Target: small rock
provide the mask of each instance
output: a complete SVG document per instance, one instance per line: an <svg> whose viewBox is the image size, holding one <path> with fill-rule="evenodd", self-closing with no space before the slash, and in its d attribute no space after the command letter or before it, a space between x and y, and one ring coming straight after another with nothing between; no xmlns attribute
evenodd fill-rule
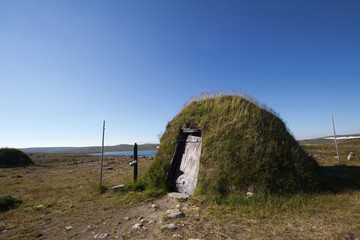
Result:
<svg viewBox="0 0 360 240"><path fill-rule="evenodd" d="M114 192L118 191L126 185L123 184L122 184L112 187L112 191Z"/></svg>
<svg viewBox="0 0 360 240"><path fill-rule="evenodd" d="M174 233L173 238L183 238L183 236L179 234L175 234Z"/></svg>
<svg viewBox="0 0 360 240"><path fill-rule="evenodd" d="M108 237L110 235L107 233L103 234L96 234L94 237L94 238L99 239L104 239Z"/></svg>
<svg viewBox="0 0 360 240"><path fill-rule="evenodd" d="M354 156L355 157L357 156L352 152L351 151L347 158L347 160L351 160Z"/></svg>
<svg viewBox="0 0 360 240"><path fill-rule="evenodd" d="M129 219L130 221L130 217L124 217L124 220L128 221Z"/></svg>
<svg viewBox="0 0 360 240"><path fill-rule="evenodd" d="M176 205L176 208L179 209L181 208L181 205L177 204L179 205Z"/></svg>
<svg viewBox="0 0 360 240"><path fill-rule="evenodd" d="M255 194L252 192L247 192L246 195L247 197L251 197Z"/></svg>
<svg viewBox="0 0 360 240"><path fill-rule="evenodd" d="M109 167L104 170L114 170L114 168L113 167Z"/></svg>
<svg viewBox="0 0 360 240"><path fill-rule="evenodd" d="M247 197L251 197L255 194L253 193L254 191L254 186L252 185L251 184L248 188L246 195Z"/></svg>
<svg viewBox="0 0 360 240"><path fill-rule="evenodd" d="M88 225L87 230L88 231L90 231L94 229L95 227L91 225Z"/></svg>
<svg viewBox="0 0 360 240"><path fill-rule="evenodd" d="M168 215L167 216L167 217L172 219L175 218L181 217L185 215L178 209L174 209L166 211L171 213Z"/></svg>
<svg viewBox="0 0 360 240"><path fill-rule="evenodd" d="M147 221L145 219L141 219L140 222L141 223L143 223Z"/></svg>
<svg viewBox="0 0 360 240"><path fill-rule="evenodd" d="M173 230L177 228L176 225L171 223L172 224L168 224L161 226L160 230L161 229L166 229Z"/></svg>
<svg viewBox="0 0 360 240"><path fill-rule="evenodd" d="M144 225L140 223L136 223L132 228L133 229L141 229L143 226Z"/></svg>
<svg viewBox="0 0 360 240"><path fill-rule="evenodd" d="M65 227L66 231L72 230L74 228L71 226L67 226Z"/></svg>
<svg viewBox="0 0 360 240"><path fill-rule="evenodd" d="M145 219L141 216L136 220L140 220L139 221L143 219Z"/></svg>
<svg viewBox="0 0 360 240"><path fill-rule="evenodd" d="M155 220L151 220L147 223L151 224L155 224L157 222Z"/></svg>

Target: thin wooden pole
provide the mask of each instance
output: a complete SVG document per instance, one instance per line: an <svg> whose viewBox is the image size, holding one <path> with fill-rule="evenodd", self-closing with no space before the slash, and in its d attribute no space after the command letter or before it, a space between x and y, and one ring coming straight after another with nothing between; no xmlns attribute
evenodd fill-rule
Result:
<svg viewBox="0 0 360 240"><path fill-rule="evenodd" d="M103 163L104 147L104 141L105 125L105 119L103 122L103 128L102 143L102 148L101 163L100 176L99 183L99 187L101 187L102 183L102 179Z"/></svg>
<svg viewBox="0 0 360 240"><path fill-rule="evenodd" d="M137 162L138 158L137 143L135 143L134 146L134 182L138 181L137 180L138 170L138 164Z"/></svg>
<svg viewBox="0 0 360 240"><path fill-rule="evenodd" d="M339 167L341 164L340 158L339 154L337 142L335 128L334 122L333 115L331 115L332 119L333 129L334 133L334 137L336 148L338 161Z"/></svg>

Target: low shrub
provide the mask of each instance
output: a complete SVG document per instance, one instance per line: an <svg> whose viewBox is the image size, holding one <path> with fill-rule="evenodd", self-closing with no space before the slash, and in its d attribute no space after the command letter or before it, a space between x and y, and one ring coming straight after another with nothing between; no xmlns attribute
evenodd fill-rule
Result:
<svg viewBox="0 0 360 240"><path fill-rule="evenodd" d="M0 196L0 211L3 212L16 207L17 206L22 203L22 200L19 199L11 196L10 195Z"/></svg>

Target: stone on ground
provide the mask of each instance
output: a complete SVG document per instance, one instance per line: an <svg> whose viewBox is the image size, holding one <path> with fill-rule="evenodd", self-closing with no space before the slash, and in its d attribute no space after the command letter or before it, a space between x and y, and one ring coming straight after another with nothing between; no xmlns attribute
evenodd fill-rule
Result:
<svg viewBox="0 0 360 240"><path fill-rule="evenodd" d="M178 218L184 216L184 214L178 209L171 209L166 211L170 214L167 215L167 217L172 219L174 218Z"/></svg>
<svg viewBox="0 0 360 240"><path fill-rule="evenodd" d="M177 228L176 225L171 223L172 224L168 224L161 226L160 230L161 229L166 229L173 230Z"/></svg>
<svg viewBox="0 0 360 240"><path fill-rule="evenodd" d="M97 234L93 237L96 239L104 239L108 237L110 235L107 233L103 234Z"/></svg>
<svg viewBox="0 0 360 240"><path fill-rule="evenodd" d="M133 229L141 229L143 226L144 225L140 223L136 223L132 228Z"/></svg>

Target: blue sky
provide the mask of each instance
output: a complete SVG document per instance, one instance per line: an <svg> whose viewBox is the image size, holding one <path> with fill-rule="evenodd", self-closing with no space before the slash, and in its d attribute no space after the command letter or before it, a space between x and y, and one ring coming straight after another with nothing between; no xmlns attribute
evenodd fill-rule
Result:
<svg viewBox="0 0 360 240"><path fill-rule="evenodd" d="M360 133L359 91L360 85L360 1L307 0L189 1L138 1L0 1L0 81L1 85L0 106L0 147L82 146L101 145L102 121L106 120L105 145L156 141L168 122L178 113L192 96L223 89L241 91L272 108L279 114L295 137L301 139L332 135L331 115L333 113L338 134Z"/></svg>

